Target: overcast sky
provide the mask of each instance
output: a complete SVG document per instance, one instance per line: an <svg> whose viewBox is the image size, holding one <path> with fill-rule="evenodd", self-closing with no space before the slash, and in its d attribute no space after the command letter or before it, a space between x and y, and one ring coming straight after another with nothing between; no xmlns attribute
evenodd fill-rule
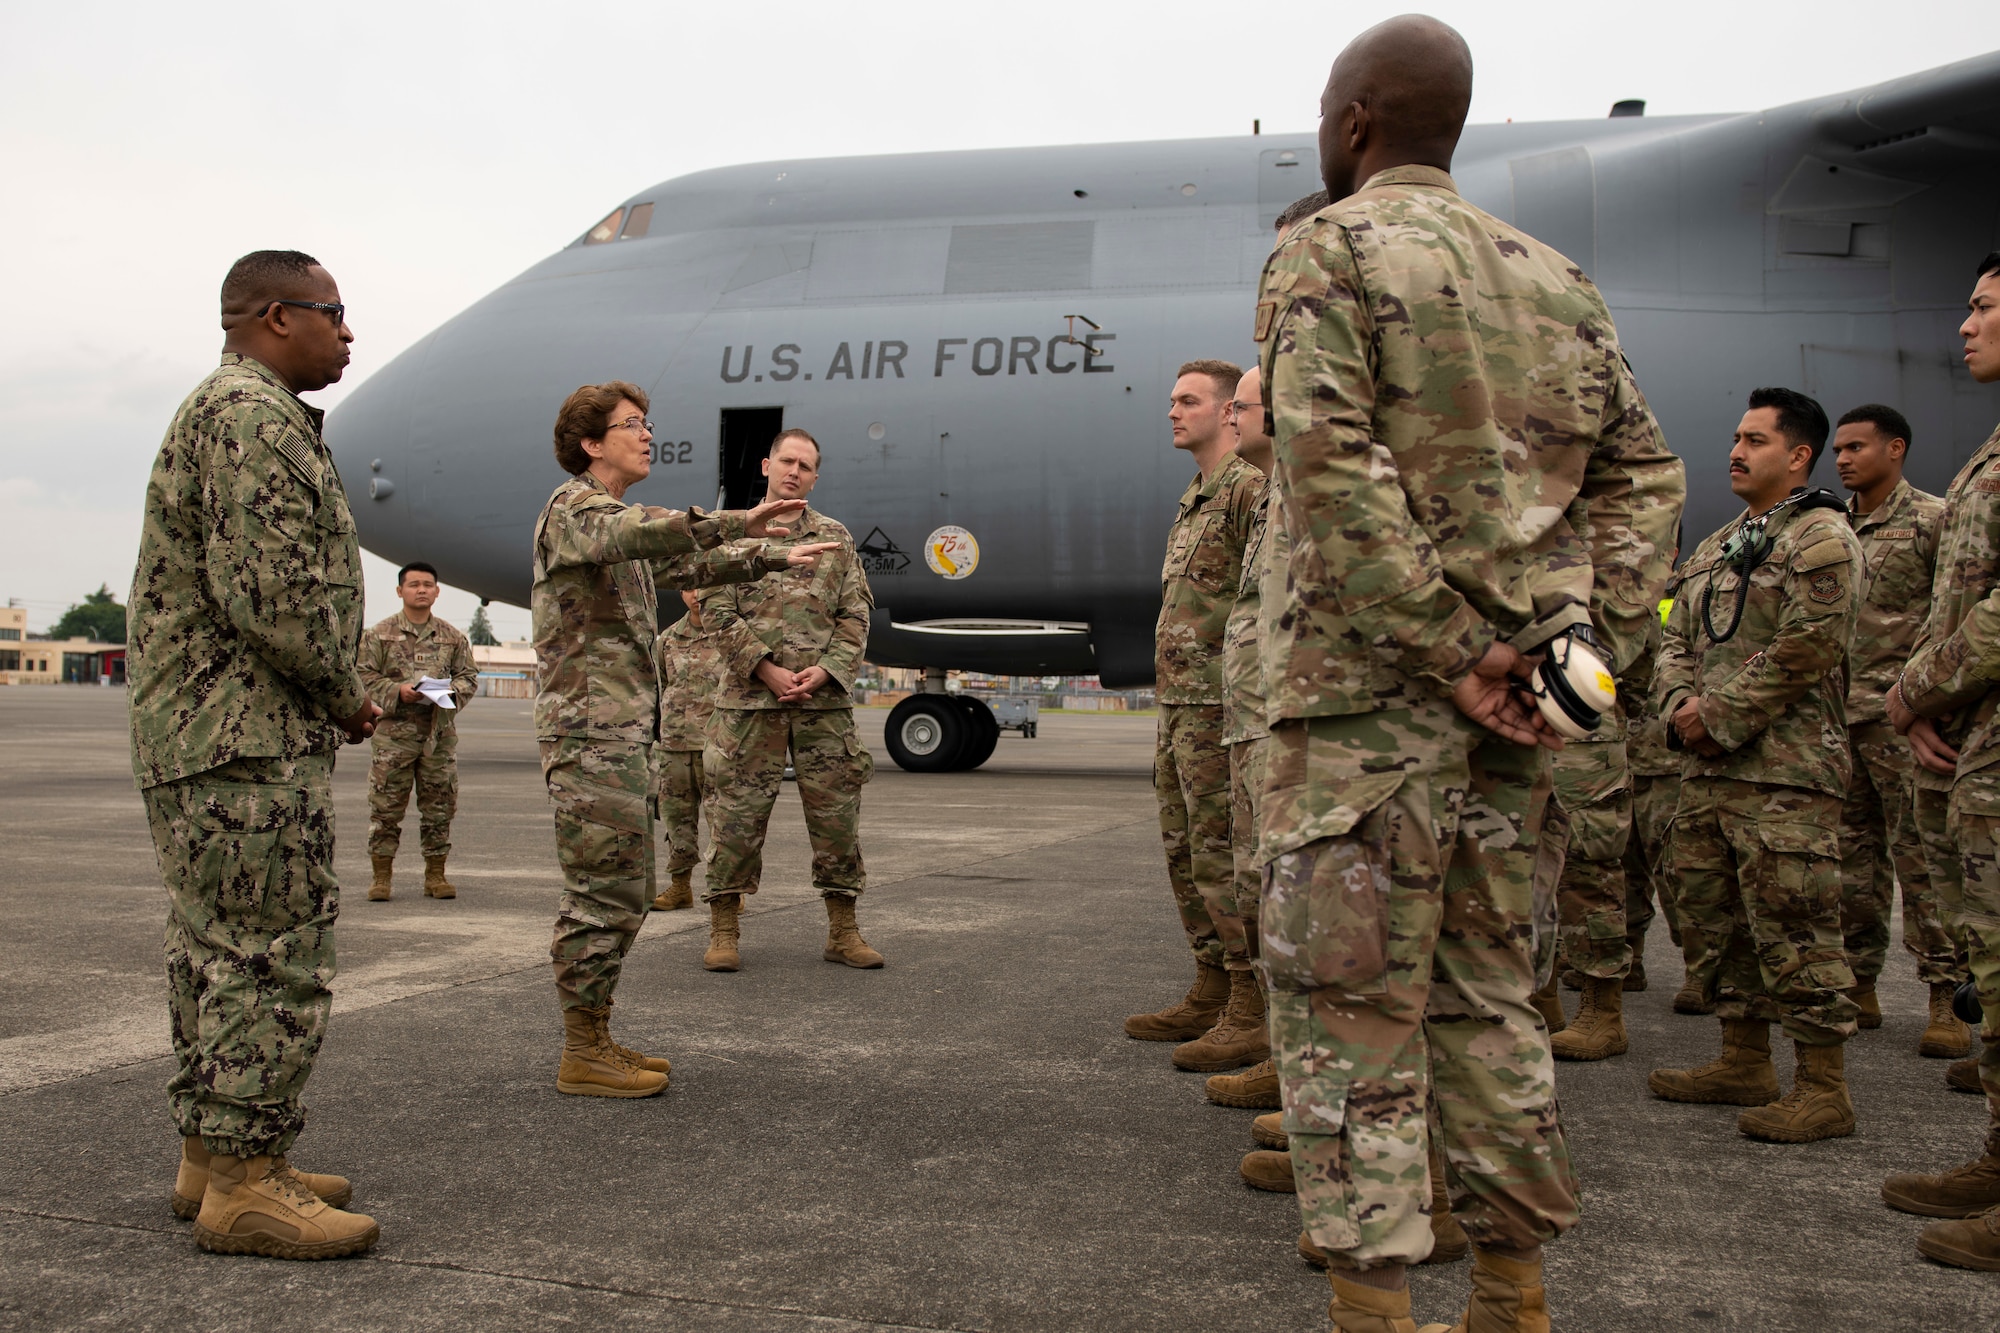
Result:
<svg viewBox="0 0 2000 1333"><path fill-rule="evenodd" d="M337 6L109 3L5 6L0 29L0 597L21 599L38 631L98 584L129 588L147 471L172 409L215 363L217 285L231 260L252 248L303 248L326 262L341 285L357 340L347 382L312 398L323 408L453 313L578 235L620 199L654 182L703 168L772 158L1227 135L1311 127L1330 60L1352 34L1396 10L1347 4L1246 6L1166 2L1004 6L921 3L596 4L584 6L353 1ZM1784 3L1452 3L1428 8L1466 33L1476 57L1474 121L1601 117L1618 98L1645 97L1651 114L1752 110L1854 88L2000 48L2000 6L1986 0ZM368 617L393 610L393 571L369 556ZM527 612L495 604L501 637L526 637ZM463 627L475 599L448 591L439 610Z"/></svg>

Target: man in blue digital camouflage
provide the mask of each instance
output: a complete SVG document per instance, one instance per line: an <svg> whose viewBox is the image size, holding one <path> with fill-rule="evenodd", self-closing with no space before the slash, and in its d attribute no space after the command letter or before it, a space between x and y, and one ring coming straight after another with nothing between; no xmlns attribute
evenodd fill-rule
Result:
<svg viewBox="0 0 2000 1333"><path fill-rule="evenodd" d="M1270 734L1259 823L1265 872L1259 960L1268 977L1272 1038L1302 1219L1313 1243L1329 1254L1335 1325L1349 1333L1413 1332L1405 1270L1431 1250L1425 1095L1435 1092L1455 1212L1476 1246L1466 1330L1548 1330L1540 1246L1575 1225L1579 1199L1555 1105L1549 1035L1531 1001L1534 880L1560 868L1540 837L1552 782L1544 743L1560 744L1520 689L1545 648L1590 632L1612 672L1635 660L1662 588L1685 482L1626 366L1604 301L1569 259L1462 200L1448 172L1471 96L1471 57L1461 36L1435 19L1405 15L1364 32L1336 60L1321 106L1321 170L1334 203L1288 233L1264 268L1254 320L1276 452L1263 604L1275 627L1265 644Z"/></svg>

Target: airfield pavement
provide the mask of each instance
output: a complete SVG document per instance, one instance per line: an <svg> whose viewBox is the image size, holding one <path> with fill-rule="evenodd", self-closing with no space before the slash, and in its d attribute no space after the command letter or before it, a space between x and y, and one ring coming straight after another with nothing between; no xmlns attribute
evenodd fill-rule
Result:
<svg viewBox="0 0 2000 1333"><path fill-rule="evenodd" d="M1251 1114L1206 1104L1199 1076L1172 1069L1167 1046L1126 1040L1121 1019L1178 996L1190 971L1165 884L1150 784L1151 717L1047 716L1035 741L1008 735L982 771L936 777L900 773L881 750L882 711L860 714L879 767L864 802L864 931L889 964L868 973L826 964L796 798L784 794L736 976L701 971L704 912L655 914L630 957L614 1021L624 1040L673 1060L672 1088L655 1100L564 1098L552 1086L559 1034L546 954L557 876L527 702L480 699L463 718L454 902L423 899L412 814L393 903L365 902L365 756L346 750L336 776L343 911L335 1017L308 1095L313 1121L293 1154L302 1167L347 1173L383 1239L365 1258L310 1265L203 1255L166 1207L178 1147L161 1096L170 1069L160 948L164 904L128 762L123 691L63 686L0 691L0 1329L518 1329L615 1323L686 1329L1309 1330L1326 1328L1327 1281L1295 1256L1296 1203L1238 1182ZM1650 1067L1708 1058L1715 1023L1670 1013L1677 962L1660 923L1649 942L1650 991L1627 997L1634 1051L1604 1064L1559 1067L1564 1116L1585 1189L1584 1222L1548 1252L1553 1319L1560 1330L1990 1330L2000 1326L2000 1276L1943 1269L1917 1256L1918 1220L1884 1209L1876 1191L1885 1171L1942 1168L1971 1156L1982 1135L1981 1102L1943 1088L1943 1064L1914 1054L1924 1006L1907 956L1896 952L1883 986L1886 1024L1849 1047L1859 1133L1805 1148L1756 1144L1736 1134L1735 1110L1658 1103L1643 1088ZM1412 1271L1418 1319L1454 1319L1469 1281L1466 1263Z"/></svg>

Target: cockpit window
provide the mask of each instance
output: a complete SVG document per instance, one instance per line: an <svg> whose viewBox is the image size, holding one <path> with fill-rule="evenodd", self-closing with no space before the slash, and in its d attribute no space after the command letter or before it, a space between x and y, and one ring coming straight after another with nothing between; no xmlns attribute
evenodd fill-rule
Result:
<svg viewBox="0 0 2000 1333"><path fill-rule="evenodd" d="M646 237L649 228L654 206L652 202L644 202L631 207L620 239L633 239Z"/></svg>
<svg viewBox="0 0 2000 1333"><path fill-rule="evenodd" d="M598 244L611 241L618 236L620 223L624 213L624 208L615 209L600 222L588 231L583 239L583 244Z"/></svg>

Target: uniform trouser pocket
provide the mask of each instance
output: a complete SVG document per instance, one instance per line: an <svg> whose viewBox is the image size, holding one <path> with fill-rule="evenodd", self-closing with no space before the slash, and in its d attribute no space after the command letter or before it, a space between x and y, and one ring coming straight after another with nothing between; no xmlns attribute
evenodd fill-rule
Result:
<svg viewBox="0 0 2000 1333"><path fill-rule="evenodd" d="M1320 839L1279 855L1265 867L1260 919L1261 953L1269 985L1277 990L1306 991L1329 987L1353 996L1381 995L1387 990L1390 895L1393 883L1389 845L1394 808L1390 799L1402 782L1393 774L1389 782L1364 778L1379 790L1349 793L1347 803L1362 816L1347 833Z"/></svg>

